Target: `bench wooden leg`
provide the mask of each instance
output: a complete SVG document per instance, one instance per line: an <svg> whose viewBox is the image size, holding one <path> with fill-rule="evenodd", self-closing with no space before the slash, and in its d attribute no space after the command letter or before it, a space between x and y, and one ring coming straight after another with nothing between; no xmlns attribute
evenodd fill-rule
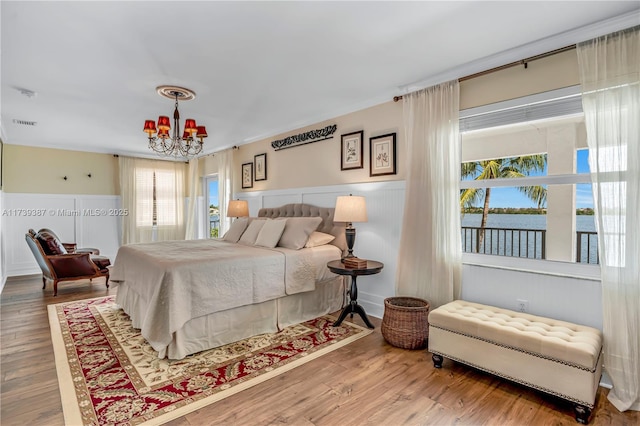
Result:
<svg viewBox="0 0 640 426"><path fill-rule="evenodd" d="M442 368L443 358L441 355L434 354L433 353L432 358L434 365L435 368Z"/></svg>
<svg viewBox="0 0 640 426"><path fill-rule="evenodd" d="M576 421L581 424L588 424L589 418L591 414L591 409L583 405L577 404L575 404L574 409Z"/></svg>

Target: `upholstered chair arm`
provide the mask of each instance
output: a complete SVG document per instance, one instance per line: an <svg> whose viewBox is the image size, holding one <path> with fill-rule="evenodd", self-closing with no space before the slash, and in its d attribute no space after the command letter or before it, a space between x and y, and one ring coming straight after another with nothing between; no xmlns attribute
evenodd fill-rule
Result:
<svg viewBox="0 0 640 426"><path fill-rule="evenodd" d="M67 278L85 276L92 276L98 274L99 271L96 265L91 261L89 253L79 253L77 254L53 255L47 257L55 273L58 278Z"/></svg>
<svg viewBox="0 0 640 426"><path fill-rule="evenodd" d="M68 253L75 253L77 248L77 244L75 243L61 243Z"/></svg>

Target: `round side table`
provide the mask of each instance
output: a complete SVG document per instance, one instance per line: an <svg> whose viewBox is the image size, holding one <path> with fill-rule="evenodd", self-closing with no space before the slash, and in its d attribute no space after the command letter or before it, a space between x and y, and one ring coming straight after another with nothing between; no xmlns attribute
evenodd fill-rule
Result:
<svg viewBox="0 0 640 426"><path fill-rule="evenodd" d="M367 260L367 267L357 269L353 268L349 268L344 265L341 260L336 260L328 263L327 266L333 273L352 277L351 278L351 284L349 292L350 300L349 304L342 311L338 319L332 326L339 326L349 313L352 319L355 312L360 315L367 327L372 329L375 328L368 318L362 306L357 303L357 276L364 275L371 275L379 273L384 267L383 263L375 261Z"/></svg>

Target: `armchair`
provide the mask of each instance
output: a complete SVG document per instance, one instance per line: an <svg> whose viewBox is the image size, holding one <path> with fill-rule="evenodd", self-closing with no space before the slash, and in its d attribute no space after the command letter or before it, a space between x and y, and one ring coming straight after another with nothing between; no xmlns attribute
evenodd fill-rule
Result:
<svg viewBox="0 0 640 426"><path fill-rule="evenodd" d="M57 286L59 281L70 281L105 277L105 282L107 289L109 285L109 269L110 261L107 257L94 255L88 252L80 253L69 253L54 233L44 229L37 233L30 229L25 235L26 241L42 271L43 277L43 290L46 286L46 280L52 280L54 288L54 296L57 296Z"/></svg>
<svg viewBox="0 0 640 426"><path fill-rule="evenodd" d="M89 253L93 255L100 255L100 250L97 248L77 248L77 244L75 242L71 243L67 243L61 242L62 246L66 249L67 253ZM57 235L51 230L47 228L42 228L37 232L46 232L50 234L59 241L61 241ZM29 229L29 233L33 234L35 237L36 233L32 230L34 229Z"/></svg>

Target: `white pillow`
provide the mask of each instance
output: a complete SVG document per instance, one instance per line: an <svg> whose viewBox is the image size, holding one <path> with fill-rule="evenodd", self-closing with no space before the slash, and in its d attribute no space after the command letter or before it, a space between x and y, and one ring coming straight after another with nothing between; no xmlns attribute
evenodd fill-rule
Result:
<svg viewBox="0 0 640 426"><path fill-rule="evenodd" d="M248 245L254 245L256 241L258 235L264 224L268 221L264 220L252 220L240 238L238 243Z"/></svg>
<svg viewBox="0 0 640 426"><path fill-rule="evenodd" d="M316 230L322 221L322 218L318 217L289 217L286 222L286 226L278 244L278 246L295 250L303 248L312 232Z"/></svg>
<svg viewBox="0 0 640 426"><path fill-rule="evenodd" d="M256 239L255 245L264 247L273 248L277 245L282 235L285 228L286 223L286 219L284 220L266 220L258 235Z"/></svg>
<svg viewBox="0 0 640 426"><path fill-rule="evenodd" d="M240 238L247 227L248 223L248 218L239 218L234 220L229 230L225 234L222 239L229 242L237 243Z"/></svg>
<svg viewBox="0 0 640 426"><path fill-rule="evenodd" d="M336 238L332 235L316 231L315 231L310 235L305 247L308 248L315 247L327 244L334 240Z"/></svg>

